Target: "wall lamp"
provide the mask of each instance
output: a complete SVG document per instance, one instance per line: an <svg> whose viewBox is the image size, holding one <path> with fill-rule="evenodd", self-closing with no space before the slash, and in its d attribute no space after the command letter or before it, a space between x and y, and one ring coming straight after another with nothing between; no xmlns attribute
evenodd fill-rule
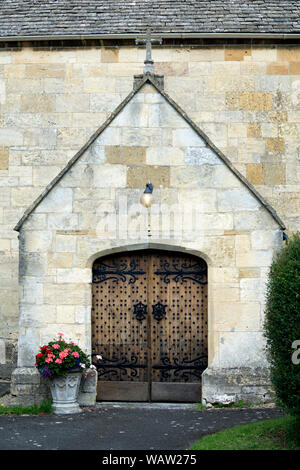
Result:
<svg viewBox="0 0 300 470"><path fill-rule="evenodd" d="M154 201L153 192L153 186L150 182L146 182L146 187L140 199L141 204L148 208L151 206Z"/></svg>

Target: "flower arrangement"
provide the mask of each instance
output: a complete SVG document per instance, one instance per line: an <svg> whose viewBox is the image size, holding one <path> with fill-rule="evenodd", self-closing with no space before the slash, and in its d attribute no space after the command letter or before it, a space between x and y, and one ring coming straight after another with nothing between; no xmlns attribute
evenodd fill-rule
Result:
<svg viewBox="0 0 300 470"><path fill-rule="evenodd" d="M65 336L61 333L58 333L59 339L50 342L40 348L40 352L36 356L36 361L35 365L38 369L42 377L47 378L51 378L59 376L66 376L69 372L77 370L82 370L85 376L87 374L89 369L93 370L97 368L90 363L88 356L82 351L78 345L71 341L67 342L61 337Z"/></svg>

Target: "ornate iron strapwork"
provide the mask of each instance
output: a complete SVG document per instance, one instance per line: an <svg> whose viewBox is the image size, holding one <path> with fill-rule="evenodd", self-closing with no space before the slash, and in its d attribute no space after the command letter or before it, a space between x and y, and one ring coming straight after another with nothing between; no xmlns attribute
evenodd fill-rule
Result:
<svg viewBox="0 0 300 470"><path fill-rule="evenodd" d="M170 267L170 263L166 262L161 264L161 269L155 271L155 274L162 276L165 283L170 283L170 276L173 276L173 280L177 283L180 279L182 284L184 282L188 279L192 280L200 284L205 285L207 284L207 272L206 267L202 266L203 265L197 264L190 265L182 264L179 268L177 263Z"/></svg>
<svg viewBox="0 0 300 470"><path fill-rule="evenodd" d="M111 265L103 263L99 264L93 271L93 282L97 284L105 281L111 278L115 282L121 281L126 282L128 275L129 277L129 284L133 284L137 279L139 275L145 274L145 271L142 269L137 269L137 264L135 260L131 260L129 264L129 268L126 262L118 264L119 263L115 262Z"/></svg>
<svg viewBox="0 0 300 470"><path fill-rule="evenodd" d="M179 359L175 358L173 365L168 357L161 357L161 364L153 365L153 369L157 369L161 371L162 378L167 379L171 376L171 372L173 372L176 378L182 379L186 382L190 380L190 376L193 376L200 380L203 372L207 367L207 356L200 356L190 360L188 358L184 358L181 363Z"/></svg>
<svg viewBox="0 0 300 470"><path fill-rule="evenodd" d="M152 310L153 316L157 322L160 322L166 315L166 306L164 305L160 302L158 302L158 303L152 306Z"/></svg>
<svg viewBox="0 0 300 470"><path fill-rule="evenodd" d="M148 366L145 364L138 364L138 357L132 354L129 361L124 355L120 358L115 357L115 356L110 359L103 356L101 362L97 362L93 363L96 367L98 372L98 377L108 376L110 375L114 376L119 375L120 370L122 376L136 377L138 373L138 369L144 369ZM91 356L96 356L96 353Z"/></svg>
<svg viewBox="0 0 300 470"><path fill-rule="evenodd" d="M139 302L133 306L134 308L133 314L135 315L137 320L141 322L146 318L147 312L147 305L146 305L141 302Z"/></svg>

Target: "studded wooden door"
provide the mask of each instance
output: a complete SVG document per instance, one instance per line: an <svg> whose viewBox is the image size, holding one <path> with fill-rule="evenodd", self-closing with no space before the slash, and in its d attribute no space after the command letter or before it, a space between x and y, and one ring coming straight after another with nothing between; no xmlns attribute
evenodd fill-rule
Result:
<svg viewBox="0 0 300 470"><path fill-rule="evenodd" d="M207 366L207 267L203 260L189 255L149 250L115 255L99 259L94 263L93 274L92 341L93 362L98 370L98 387L97 400L108 401L199 401L201 397L201 374ZM102 355L103 360L97 361L96 355Z"/></svg>

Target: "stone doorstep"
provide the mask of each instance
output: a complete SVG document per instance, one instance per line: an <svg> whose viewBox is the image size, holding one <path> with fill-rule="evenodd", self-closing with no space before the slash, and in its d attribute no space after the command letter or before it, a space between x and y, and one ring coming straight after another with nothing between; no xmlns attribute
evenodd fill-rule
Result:
<svg viewBox="0 0 300 470"><path fill-rule="evenodd" d="M171 403L149 402L96 402L96 409L105 409L132 408L137 409L135 408L150 409L195 409L200 403Z"/></svg>

